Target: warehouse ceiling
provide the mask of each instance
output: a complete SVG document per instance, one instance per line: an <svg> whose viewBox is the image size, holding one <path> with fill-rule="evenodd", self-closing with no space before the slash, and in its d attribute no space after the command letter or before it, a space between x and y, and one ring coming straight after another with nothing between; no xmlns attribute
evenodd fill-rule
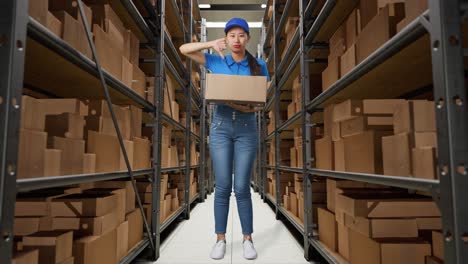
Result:
<svg viewBox="0 0 468 264"><path fill-rule="evenodd" d="M245 19L249 22L261 22L265 11L266 10L260 6L266 3L266 0L198 0L198 4L209 4L211 8L201 8L201 16L206 19L207 22L226 22L233 17L241 17ZM251 27L251 38L247 48L254 56L257 52L257 45L259 44L261 32L261 28L257 28ZM216 39L224 36L224 32L222 27L217 26L207 28L208 40Z"/></svg>

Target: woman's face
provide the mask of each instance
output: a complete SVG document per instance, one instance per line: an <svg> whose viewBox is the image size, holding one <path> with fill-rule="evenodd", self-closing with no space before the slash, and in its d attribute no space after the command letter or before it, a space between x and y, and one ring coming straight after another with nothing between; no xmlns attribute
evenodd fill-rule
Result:
<svg viewBox="0 0 468 264"><path fill-rule="evenodd" d="M227 32L226 39L227 44L230 50L234 53L244 52L246 48L246 46L249 40L249 35L241 28L236 27L231 29Z"/></svg>

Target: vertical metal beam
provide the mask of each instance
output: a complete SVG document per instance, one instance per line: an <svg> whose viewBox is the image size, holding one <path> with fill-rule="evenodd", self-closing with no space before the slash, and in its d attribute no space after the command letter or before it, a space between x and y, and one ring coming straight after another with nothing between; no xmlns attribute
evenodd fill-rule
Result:
<svg viewBox="0 0 468 264"><path fill-rule="evenodd" d="M155 243L155 250L153 254L153 260L157 260L160 255L160 229L161 225L160 220L160 203L161 181L161 164L162 152L161 148L163 111L164 89L164 44L165 7L165 0L161 0L157 2L157 13L159 16L159 21L157 21L158 31L154 43L156 44L155 65L155 87L154 100L156 109L154 114L156 123L153 129L153 168L154 172L152 176L152 210L151 225Z"/></svg>
<svg viewBox="0 0 468 264"><path fill-rule="evenodd" d="M16 197L16 183L19 136L20 118L21 113L20 109L25 57L26 32L28 17L28 0L7 0L0 2L0 112L0 162L1 166L0 179L0 235L0 263L10 263L12 258L14 231L14 212Z"/></svg>
<svg viewBox="0 0 468 264"><path fill-rule="evenodd" d="M186 78L187 84L185 88L186 96L186 122L185 126L186 128L185 132L186 144L186 160L185 164L186 182L186 188L185 197L187 202L186 206L185 215L185 219L190 219L190 196L191 198L190 189L191 159L191 135L190 131L192 111L191 101L192 97L192 91L191 87L192 83L191 79L192 67L192 61L187 56L186 65ZM190 43L192 38L193 26L192 20L193 16L192 11L192 0L184 1L182 5L187 4L186 9L182 8L182 13L187 12L188 14L188 21L189 21L187 30L185 33L185 42ZM198 187L200 191L200 195L201 197L203 187L201 188L202 184L199 184L202 180L199 174L198 181Z"/></svg>
<svg viewBox="0 0 468 264"><path fill-rule="evenodd" d="M206 112L207 110L205 96L205 91L206 87L205 84L206 74L206 70L203 66L201 69L201 93L202 103L200 111L200 134L201 138L200 143L200 174L203 179L207 178L206 177L207 163L206 144L206 124L207 126L206 119ZM206 19L202 17L201 26L201 42L206 42ZM203 188L207 188L208 193L211 185L211 177L208 177L208 186L205 187L205 183L203 181Z"/></svg>
<svg viewBox="0 0 468 264"><path fill-rule="evenodd" d="M260 138L261 144L261 184L260 182L261 188L261 196L264 201L266 201L266 184L267 172L266 168L267 162L267 154L266 150L267 146L266 142L263 140L265 139L267 134L266 123L266 116L264 111L261 111L261 128L260 126L261 135L263 135L264 136Z"/></svg>
<svg viewBox="0 0 468 264"><path fill-rule="evenodd" d="M279 64L279 57L277 53L277 49L279 44L279 37L276 33L279 23L279 19L275 19L279 16L277 5L279 5L276 0L273 0L274 11L273 12L273 35L274 41L272 49L274 53L273 55L274 63L275 74L273 82L275 83L274 99L274 107L275 129L274 133L275 145L275 169L276 187L274 191L276 194L276 201L275 208L276 218L279 219L279 215L280 213L279 208L281 199L280 180L280 173L279 169L280 163L280 145L281 143L280 134L278 130L280 119L280 99L281 91L277 85L279 79L278 74L276 71Z"/></svg>
<svg viewBox="0 0 468 264"><path fill-rule="evenodd" d="M466 190L468 190L468 178L467 174L468 162L468 127L467 92L465 87L463 53L463 36L461 30L462 20L460 5L462 1L456 0L430 0L431 45L432 49L432 59L434 86L434 95L436 106L436 112L439 159L440 181L440 207L442 214L445 263L468 263L468 244L464 241L468 235L468 208L466 204Z"/></svg>
<svg viewBox="0 0 468 264"><path fill-rule="evenodd" d="M313 139L311 137L311 130L308 125L310 122L311 118L310 114L306 111L306 107L310 100L310 87L309 68L308 55L306 49L305 40L306 30L305 25L307 24L305 20L306 15L305 12L308 0L301 0L299 4L300 24L299 22L300 38L300 65L301 69L300 72L302 95L302 105L301 109L302 113L302 143L303 153L302 157L303 161L303 183L304 197L303 201L304 215L304 231L303 235L304 243L304 257L308 260L312 259L310 255L312 246L311 245L309 239L313 234L313 208L312 195L313 197L312 188L312 177L309 178L308 171L311 167L312 148L311 143Z"/></svg>

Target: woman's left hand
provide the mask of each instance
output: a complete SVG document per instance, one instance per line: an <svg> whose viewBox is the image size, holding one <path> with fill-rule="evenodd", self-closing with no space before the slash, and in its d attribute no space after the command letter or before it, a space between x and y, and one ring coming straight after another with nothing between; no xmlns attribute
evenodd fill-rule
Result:
<svg viewBox="0 0 468 264"><path fill-rule="evenodd" d="M244 112L256 112L262 110L263 108L262 106L244 105L233 103L227 103L225 104L232 108L239 111Z"/></svg>

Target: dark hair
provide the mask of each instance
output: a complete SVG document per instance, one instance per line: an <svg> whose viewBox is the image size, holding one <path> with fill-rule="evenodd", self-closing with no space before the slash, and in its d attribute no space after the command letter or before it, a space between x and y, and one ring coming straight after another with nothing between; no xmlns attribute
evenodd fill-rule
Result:
<svg viewBox="0 0 468 264"><path fill-rule="evenodd" d="M260 65L256 59L248 50L245 50L249 66L250 70L251 76L261 76L262 74L262 70ZM245 33L250 37L249 31ZM226 36L227 34L229 32L226 32Z"/></svg>

